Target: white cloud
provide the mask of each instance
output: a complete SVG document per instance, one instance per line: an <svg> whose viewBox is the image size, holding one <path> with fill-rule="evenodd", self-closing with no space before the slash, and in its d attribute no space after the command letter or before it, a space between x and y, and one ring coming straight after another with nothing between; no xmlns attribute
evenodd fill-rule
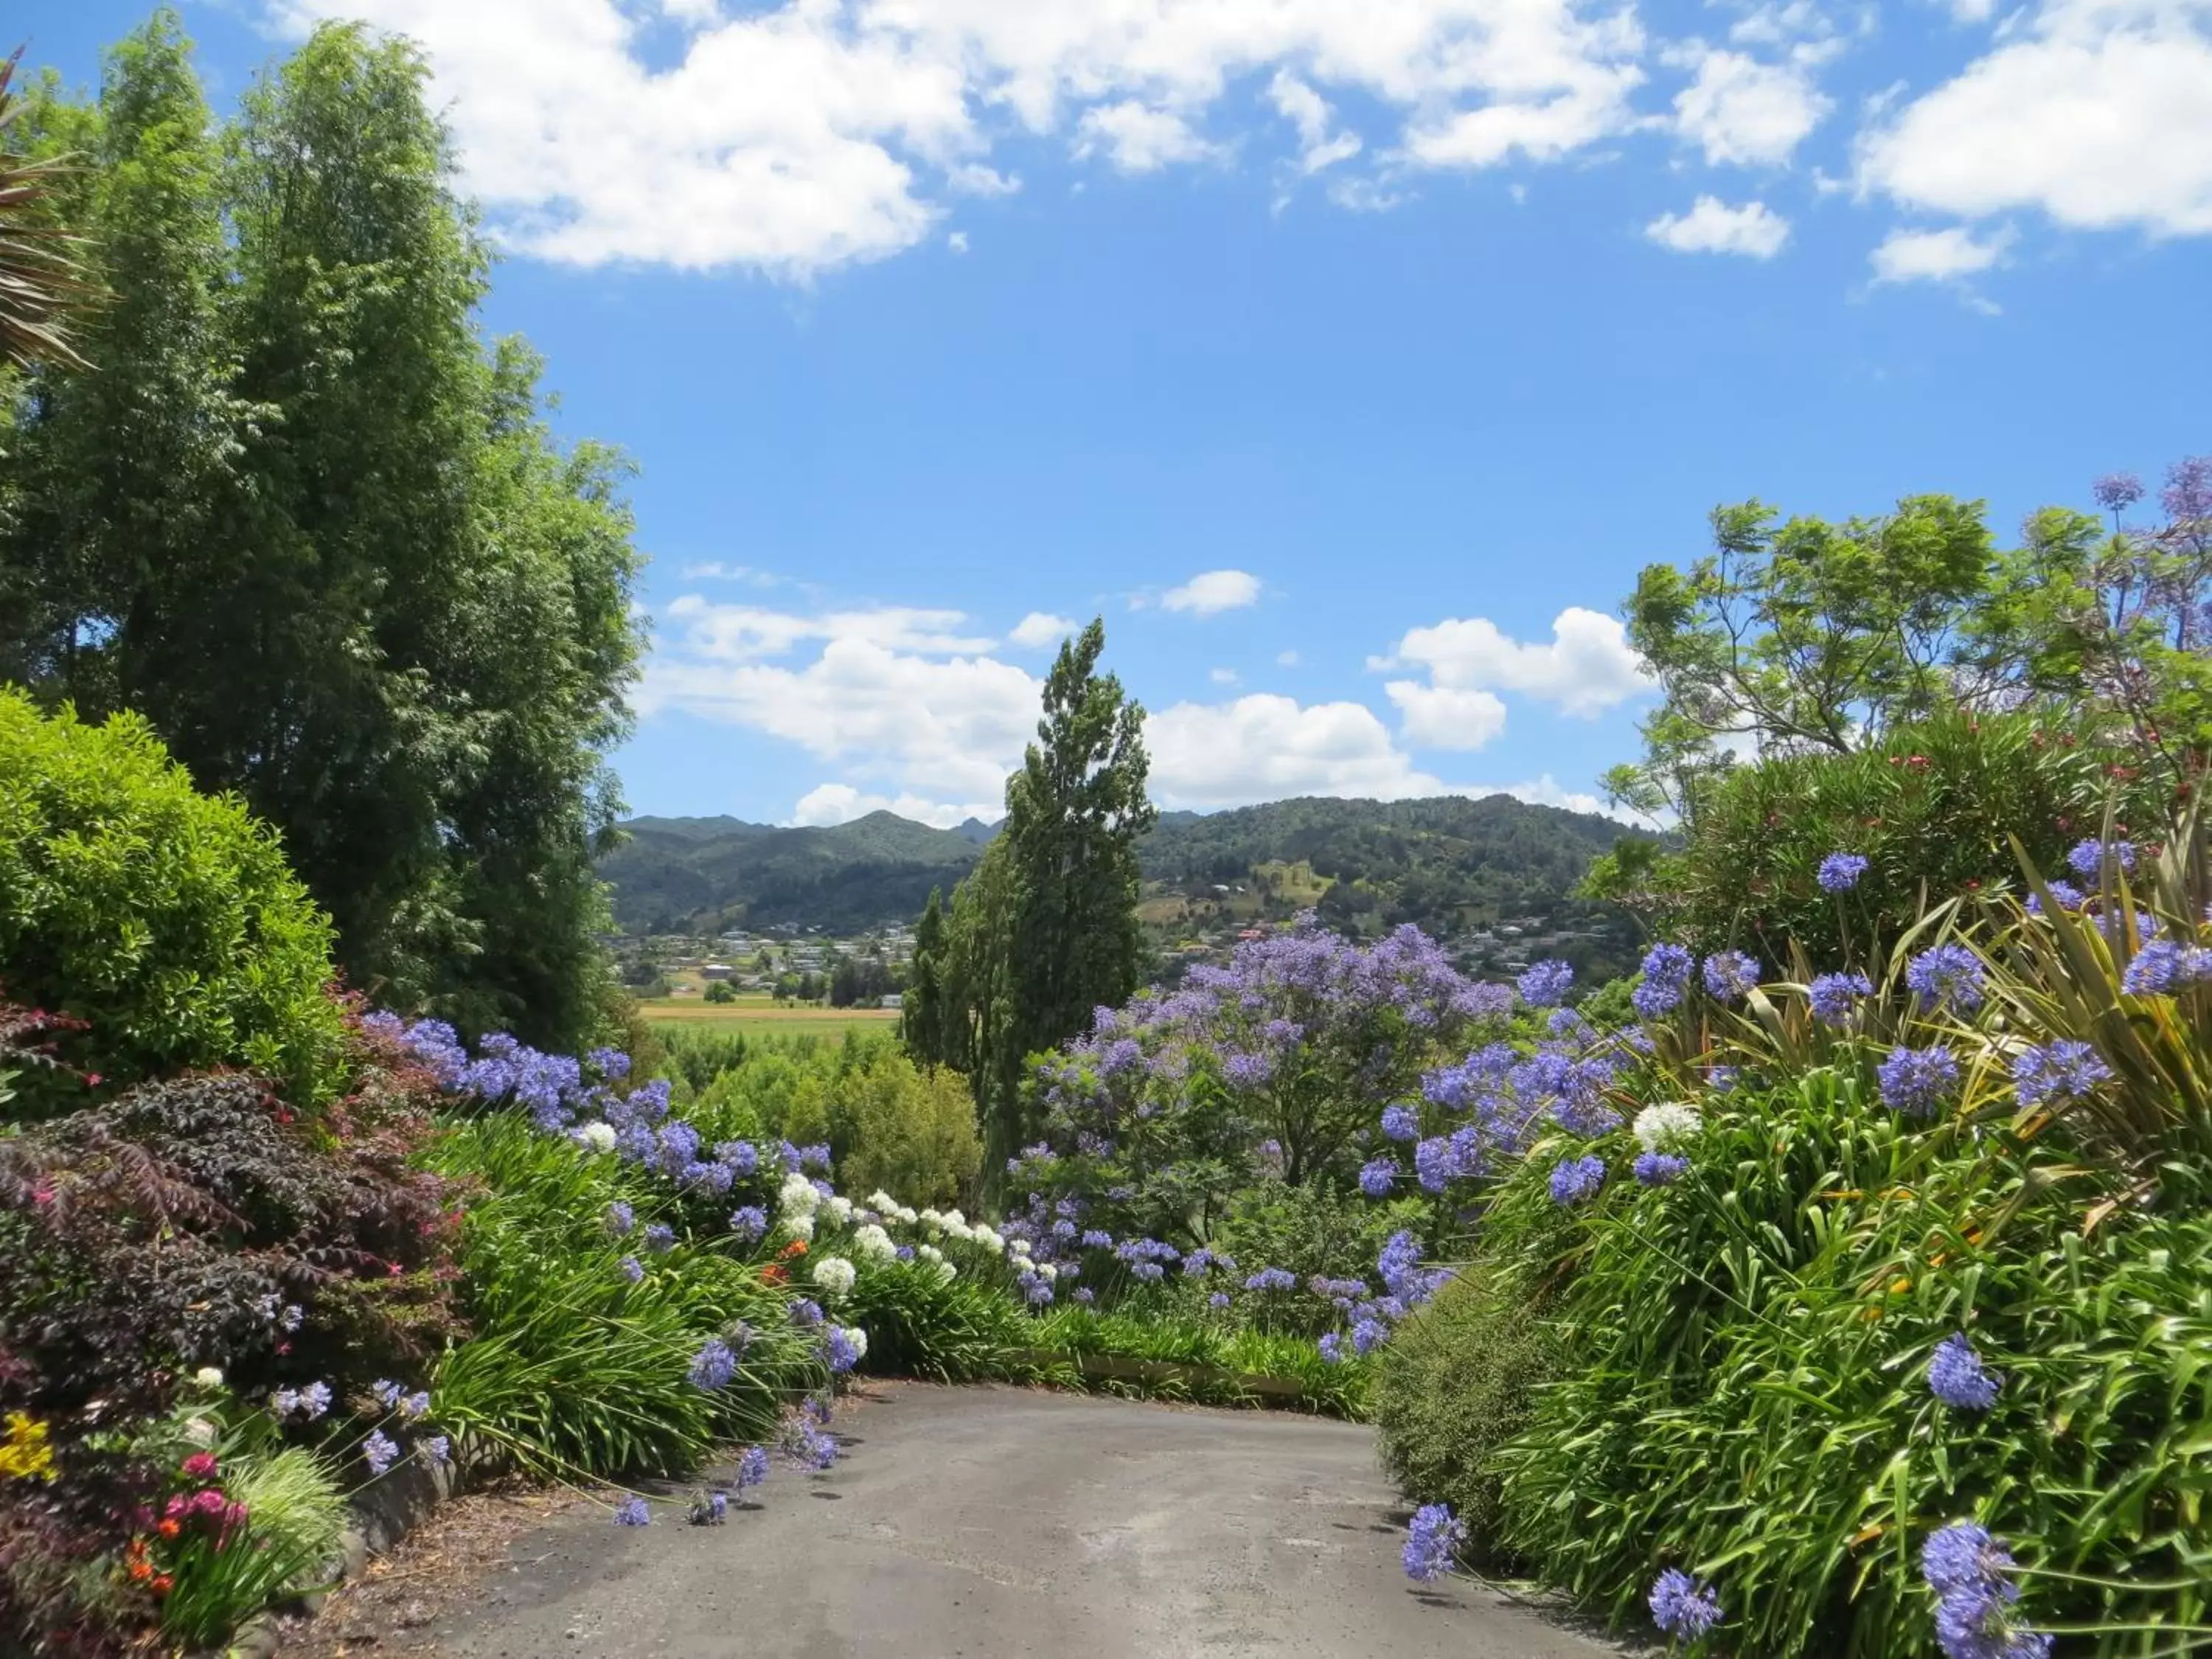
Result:
<svg viewBox="0 0 2212 1659"><path fill-rule="evenodd" d="M1402 734L1407 743L1424 747L1462 750L1480 750L1504 732L1508 713L1501 699L1488 690L1425 685L1412 681L1391 681L1385 685L1386 693L1401 711Z"/></svg>
<svg viewBox="0 0 2212 1659"><path fill-rule="evenodd" d="M1075 154L1081 158L1104 152L1120 171L1132 174L1158 171L1171 164L1199 161L1218 154L1217 149L1195 132L1180 114L1129 100L1086 111L1079 125Z"/></svg>
<svg viewBox="0 0 2212 1659"><path fill-rule="evenodd" d="M1734 253L1764 260L1774 257L1787 242L1790 222L1757 200L1733 208L1711 195L1700 195L1686 214L1665 213L1645 226L1646 236L1674 252Z"/></svg>
<svg viewBox="0 0 2212 1659"><path fill-rule="evenodd" d="M1860 145L1859 181L1911 207L1975 219L2033 208L2075 229L2138 227L2158 235L2212 234L2212 9L2200 0L2049 0L2021 26L2001 30L1995 47L1952 79L1903 106L1887 125L1872 131Z"/></svg>
<svg viewBox="0 0 2212 1659"><path fill-rule="evenodd" d="M1215 667L1209 672L1209 678L1213 684L1224 686L1233 686L1239 683L1240 677L1235 670L1224 667Z"/></svg>
<svg viewBox="0 0 2212 1659"><path fill-rule="evenodd" d="M1253 694L1221 705L1177 704L1149 717L1145 738L1152 757L1151 787L1155 800L1166 808L1208 810L1300 795L1395 799L1444 793L1442 781L1418 770L1372 710L1360 702L1341 702L1305 706L1279 695Z"/></svg>
<svg viewBox="0 0 2212 1659"><path fill-rule="evenodd" d="M1279 112L1297 130L1301 147L1300 170L1310 175L1359 154L1364 143L1358 135L1347 131L1333 134L1334 110L1315 89L1288 70L1279 70L1268 88L1269 99Z"/></svg>
<svg viewBox="0 0 2212 1659"><path fill-rule="evenodd" d="M947 235L946 243L949 250L957 254L965 254L970 250L970 244L968 234L963 231L953 231Z"/></svg>
<svg viewBox="0 0 2212 1659"><path fill-rule="evenodd" d="M1964 228L1953 227L1938 230L1893 230L1870 256L1878 282L1949 281L1985 270L1998 263L2013 239L2009 231L2000 231L1983 239Z"/></svg>
<svg viewBox="0 0 2212 1659"><path fill-rule="evenodd" d="M1378 670L1416 666L1428 669L1432 684L1440 688L1513 690L1553 703L1567 714L1593 717L1649 690L1650 682L1619 619L1580 607L1569 607L1558 614L1550 642L1517 642L1486 618L1448 619L1434 626L1409 630L1389 657L1370 659L1369 667Z"/></svg>
<svg viewBox="0 0 2212 1659"><path fill-rule="evenodd" d="M1080 623L1054 614L1032 611L1023 617L1010 633L1009 639L1013 644L1025 648L1037 649L1057 646L1062 640L1080 632Z"/></svg>
<svg viewBox="0 0 2212 1659"><path fill-rule="evenodd" d="M1275 661L1278 666L1285 668L1292 668L1299 665L1302 660L1299 653L1294 649L1286 649L1278 653Z"/></svg>
<svg viewBox="0 0 2212 1659"><path fill-rule="evenodd" d="M909 248L936 233L947 198L1015 188L994 163L997 147L1023 136L1066 135L1133 171L1210 159L1230 150L1200 134L1245 116L1231 91L1255 77L1278 89L1264 128L1229 136L1240 150L1285 117L1298 132L1298 164L1310 171L1378 150L1390 167L1486 167L1514 155L1553 161L1632 129L1645 45L1631 0L1166 0L1109 5L1085 0L659 0L657 16L633 0L261 0L265 14L294 32L330 17L360 17L422 42L473 193L509 245L548 259L586 265L630 260L697 270L744 265L793 279ZM1372 143L1328 119L1352 100L1378 127ZM1389 198L1370 179L1345 179L1333 196L1375 206Z"/></svg>
<svg viewBox="0 0 2212 1659"><path fill-rule="evenodd" d="M1783 165L1832 107L1832 101L1817 90L1802 63L1769 64L1737 52L1696 48L1684 55L1697 66L1694 79L1674 100L1675 129L1699 146L1708 164Z"/></svg>
<svg viewBox="0 0 2212 1659"><path fill-rule="evenodd" d="M1255 604L1262 588L1259 578L1241 570L1224 569L1203 573L1164 594L1159 602L1165 610L1206 617Z"/></svg>
<svg viewBox="0 0 2212 1659"><path fill-rule="evenodd" d="M1020 668L980 653L989 646L950 632L965 620L959 612L893 607L810 617L708 604L692 596L667 607L675 629L650 659L635 701L644 715L672 708L790 741L820 759L842 762L863 780L885 780L898 790L942 800L977 800L997 796L1035 726L1042 684ZM818 640L819 653L799 667L769 660Z"/></svg>
<svg viewBox="0 0 2212 1659"><path fill-rule="evenodd" d="M943 803L910 793L889 795L866 792L843 783L824 783L799 799L788 822L794 826L830 827L848 823L877 811L889 811L906 818L942 829L954 828L971 817L988 823L994 821L1004 811L1000 802Z"/></svg>
<svg viewBox="0 0 2212 1659"><path fill-rule="evenodd" d="M668 605L665 615L685 625L685 648L693 654L728 660L777 656L806 640L862 640L891 649L930 654L981 653L994 648L991 638L953 632L969 620L962 611L890 606L809 617L751 605L717 604L695 593L679 598Z"/></svg>

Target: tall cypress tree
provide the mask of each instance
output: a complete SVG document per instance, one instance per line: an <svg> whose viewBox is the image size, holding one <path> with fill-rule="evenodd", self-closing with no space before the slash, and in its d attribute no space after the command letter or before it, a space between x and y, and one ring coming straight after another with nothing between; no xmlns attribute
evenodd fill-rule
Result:
<svg viewBox="0 0 2212 1659"><path fill-rule="evenodd" d="M901 1036L910 1056L921 1064L932 1066L946 1064L943 1035L944 1010L942 1002L945 939L945 921L941 890L933 888L916 930L915 943L901 1017Z"/></svg>
<svg viewBox="0 0 2212 1659"><path fill-rule="evenodd" d="M1009 781L1005 830L1014 889L1008 947L1012 972L1011 1021L1000 1039L986 1146L994 1169L1036 1129L1019 1087L1021 1062L1031 1052L1050 1048L1089 1028L1096 1007L1127 1001L1139 985L1144 950L1137 911L1141 881L1135 842L1158 819L1146 792L1149 760L1142 741L1143 708L1126 696L1116 677L1097 670L1105 640L1102 621L1095 619L1078 638L1064 642L1046 683L1036 742L1027 748L1022 769Z"/></svg>

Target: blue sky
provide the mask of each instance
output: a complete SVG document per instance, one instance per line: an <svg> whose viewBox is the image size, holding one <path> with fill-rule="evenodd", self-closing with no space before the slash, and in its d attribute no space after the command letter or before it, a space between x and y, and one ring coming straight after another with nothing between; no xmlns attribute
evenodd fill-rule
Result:
<svg viewBox="0 0 2212 1659"><path fill-rule="evenodd" d="M628 449L657 644L621 769L635 810L826 823L885 804L945 823L993 804L1029 727L1058 620L1105 616L1110 664L1152 712L1157 799L1202 810L1302 793L1414 794L1452 787L1585 803L1648 703L1613 616L1642 562L1695 556L1711 506L1756 495L1790 511L1844 516L1929 489L1985 498L2002 532L2043 501L2086 502L2091 477L2212 449L2203 379L2212 282L2212 0L1630 4L1516 0L229 0L182 8L219 105L314 16L358 15L425 41L472 190L507 251L488 316L546 354L564 428ZM34 0L13 32L79 82L142 7Z"/></svg>

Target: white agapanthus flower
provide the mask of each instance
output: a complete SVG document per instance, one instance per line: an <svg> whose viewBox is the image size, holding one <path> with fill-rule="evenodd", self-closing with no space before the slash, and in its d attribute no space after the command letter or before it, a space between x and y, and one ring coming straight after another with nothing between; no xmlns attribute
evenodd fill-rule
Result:
<svg viewBox="0 0 2212 1659"><path fill-rule="evenodd" d="M803 1241L811 1241L814 1236L816 1224L814 1215L809 1213L792 1213L783 1218L781 1225L792 1236Z"/></svg>
<svg viewBox="0 0 2212 1659"><path fill-rule="evenodd" d="M941 1212L940 1222L948 1231L954 1231L968 1225L964 1212L956 1208Z"/></svg>
<svg viewBox="0 0 2212 1659"><path fill-rule="evenodd" d="M594 1153L603 1154L613 1152L617 1143L616 1131L611 1125L603 1121L595 1121L581 1127L576 1133L576 1139L580 1146Z"/></svg>
<svg viewBox="0 0 2212 1659"><path fill-rule="evenodd" d="M1697 1108L1686 1103L1660 1103L1643 1109L1633 1122L1633 1133L1646 1152L1656 1153L1668 1151L1695 1138L1702 1128L1702 1117Z"/></svg>
<svg viewBox="0 0 2212 1659"><path fill-rule="evenodd" d="M945 1260L943 1251L933 1244L925 1243L917 1247L916 1253L920 1258L933 1262L941 1262Z"/></svg>
<svg viewBox="0 0 2212 1659"><path fill-rule="evenodd" d="M823 1203L822 1195L804 1175L794 1172L787 1176L780 1189L778 1197L780 1207L793 1213L811 1216Z"/></svg>
<svg viewBox="0 0 2212 1659"><path fill-rule="evenodd" d="M207 1389L219 1389L224 1385L224 1373L218 1368L212 1366L204 1366L194 1371L192 1381L196 1387Z"/></svg>
<svg viewBox="0 0 2212 1659"><path fill-rule="evenodd" d="M895 1218L903 1224L909 1225L915 1224L918 1218L917 1212L910 1207L898 1206L892 1213Z"/></svg>
<svg viewBox="0 0 2212 1659"><path fill-rule="evenodd" d="M945 1228L939 1236L961 1243L974 1243L981 1236L979 1231L963 1225L957 1228Z"/></svg>
<svg viewBox="0 0 2212 1659"><path fill-rule="evenodd" d="M840 1256L826 1255L813 1262L811 1275L814 1282L833 1294L842 1295L852 1289L857 1277L856 1269L851 1261Z"/></svg>
<svg viewBox="0 0 2212 1659"><path fill-rule="evenodd" d="M833 1224L844 1225L850 1222L854 1212L854 1206L849 1200L840 1194L834 1194L823 1200L822 1208Z"/></svg>
<svg viewBox="0 0 2212 1659"><path fill-rule="evenodd" d="M867 1336L864 1329L857 1327L845 1327L842 1332L851 1345L856 1359L865 1358L867 1351Z"/></svg>
<svg viewBox="0 0 2212 1659"><path fill-rule="evenodd" d="M957 1275L957 1271L951 1262L940 1259L932 1264L932 1270L940 1284L951 1282Z"/></svg>
<svg viewBox="0 0 2212 1659"><path fill-rule="evenodd" d="M1049 1262L1035 1265L1034 1270L1037 1276L1048 1284L1057 1278L1057 1267Z"/></svg>
<svg viewBox="0 0 2212 1659"><path fill-rule="evenodd" d="M190 1443L199 1448L210 1448L216 1443L218 1431L216 1424L205 1417L192 1417L183 1425L182 1436Z"/></svg>
<svg viewBox="0 0 2212 1659"><path fill-rule="evenodd" d="M979 1225L969 1234L969 1242L975 1243L994 1255L1003 1255L1006 1249L1006 1241L996 1231L987 1225Z"/></svg>
<svg viewBox="0 0 2212 1659"><path fill-rule="evenodd" d="M858 1254L877 1261L888 1261L896 1259L897 1247L886 1231L878 1224L868 1224L856 1230L853 1241L854 1248Z"/></svg>

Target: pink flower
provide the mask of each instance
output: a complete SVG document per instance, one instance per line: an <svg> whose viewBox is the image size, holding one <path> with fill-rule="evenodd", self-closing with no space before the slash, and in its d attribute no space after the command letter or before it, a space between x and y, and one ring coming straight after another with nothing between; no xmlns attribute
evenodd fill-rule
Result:
<svg viewBox="0 0 2212 1659"><path fill-rule="evenodd" d="M180 1466L180 1473L190 1478L204 1480L213 1480L218 1473L218 1461L211 1451L202 1450L194 1453L185 1458Z"/></svg>

